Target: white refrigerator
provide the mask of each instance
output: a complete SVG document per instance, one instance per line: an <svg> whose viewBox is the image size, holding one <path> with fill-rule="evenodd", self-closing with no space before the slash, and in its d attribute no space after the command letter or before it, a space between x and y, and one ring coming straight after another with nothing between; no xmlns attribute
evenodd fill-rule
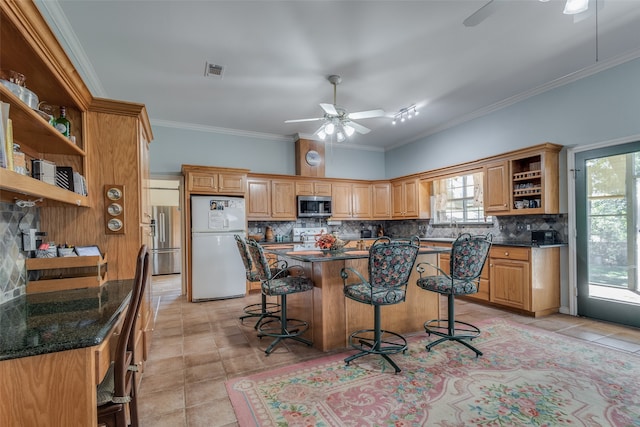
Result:
<svg viewBox="0 0 640 427"><path fill-rule="evenodd" d="M236 234L246 237L246 225L245 202L243 198L218 196L191 196L191 249L192 263L191 267L192 289L192 300L198 301L242 297L246 294L246 278L245 269L234 238Z"/></svg>

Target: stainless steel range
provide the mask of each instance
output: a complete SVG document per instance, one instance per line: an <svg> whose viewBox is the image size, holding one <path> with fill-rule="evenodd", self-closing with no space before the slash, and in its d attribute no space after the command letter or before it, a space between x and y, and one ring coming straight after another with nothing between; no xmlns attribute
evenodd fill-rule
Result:
<svg viewBox="0 0 640 427"><path fill-rule="evenodd" d="M315 237L319 234L328 232L328 227L319 227L301 228L293 227L293 243L296 243L295 249L306 249L314 247L315 243Z"/></svg>

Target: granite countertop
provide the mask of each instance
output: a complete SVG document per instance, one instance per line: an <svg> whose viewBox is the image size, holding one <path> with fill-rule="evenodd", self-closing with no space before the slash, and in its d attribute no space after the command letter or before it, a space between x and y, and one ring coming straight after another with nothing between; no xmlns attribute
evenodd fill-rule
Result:
<svg viewBox="0 0 640 427"><path fill-rule="evenodd" d="M517 247L540 248L563 247L568 245L567 243L563 243L545 244L541 245L533 243L529 241L503 240L496 239L491 243L495 246L513 246ZM455 240L455 238L439 237L421 237L420 241L424 242L445 243L453 243Z"/></svg>
<svg viewBox="0 0 640 427"><path fill-rule="evenodd" d="M369 258L369 250L347 249L340 251L328 251L324 252L318 249L314 249L294 251L289 249L271 249L265 248L265 251L282 257L287 257L298 261L307 262L326 262L330 261ZM449 252L449 249L445 248L423 248L420 249L419 254L433 254L445 252Z"/></svg>
<svg viewBox="0 0 640 427"><path fill-rule="evenodd" d="M23 295L0 305L0 361L92 346L99 345L116 322L120 314L128 304L134 280L108 281L100 287Z"/></svg>

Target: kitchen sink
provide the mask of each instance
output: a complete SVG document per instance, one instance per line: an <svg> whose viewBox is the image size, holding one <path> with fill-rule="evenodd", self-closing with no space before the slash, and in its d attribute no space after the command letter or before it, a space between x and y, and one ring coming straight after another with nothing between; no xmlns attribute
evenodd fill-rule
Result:
<svg viewBox="0 0 640 427"><path fill-rule="evenodd" d="M453 237L425 237L427 238L422 238L422 240L440 242L453 242L457 239Z"/></svg>

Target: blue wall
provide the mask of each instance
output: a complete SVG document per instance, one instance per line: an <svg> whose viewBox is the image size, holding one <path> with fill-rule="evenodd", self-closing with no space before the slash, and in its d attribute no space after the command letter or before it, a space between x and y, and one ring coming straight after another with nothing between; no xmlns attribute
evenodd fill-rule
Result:
<svg viewBox="0 0 640 427"><path fill-rule="evenodd" d="M640 58L535 96L495 112L387 152L385 160L386 176L390 178L470 161L545 142L551 142L567 146L590 144L640 134Z"/></svg>
<svg viewBox="0 0 640 427"><path fill-rule="evenodd" d="M263 173L295 175L295 144L293 139L271 139L259 137L225 134L204 129L186 129L157 125L152 122L154 137L150 150L150 170L153 175L176 174L180 172L182 164L246 168L256 173ZM327 145L325 149L326 164L325 177L361 179L378 179L384 177L384 152L356 149L346 146Z"/></svg>

